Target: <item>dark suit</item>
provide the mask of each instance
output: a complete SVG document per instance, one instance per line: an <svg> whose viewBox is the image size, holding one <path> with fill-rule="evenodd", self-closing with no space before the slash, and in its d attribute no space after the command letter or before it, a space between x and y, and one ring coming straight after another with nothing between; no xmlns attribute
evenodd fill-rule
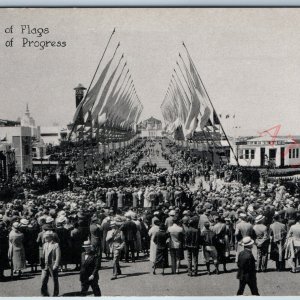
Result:
<svg viewBox="0 0 300 300"><path fill-rule="evenodd" d="M188 261L188 274L191 275L192 273L197 274L198 270L198 256L199 250L201 243L201 238L199 229L194 228L189 226L185 233L185 245L187 249ZM192 264L194 264L194 269L192 268Z"/></svg>
<svg viewBox="0 0 300 300"><path fill-rule="evenodd" d="M252 295L259 295L257 285L256 272L255 259L250 249L245 249L239 253L238 260L238 268L237 279L239 279L240 283L237 295L243 295L244 290L247 283L251 291Z"/></svg>
<svg viewBox="0 0 300 300"><path fill-rule="evenodd" d="M84 253L82 254L81 265L80 275L81 287L81 295L86 295L90 285L92 289L95 296L101 296L101 291L98 283L99 279L99 275L98 272L100 263L99 262L99 257L93 252L89 252L91 253ZM91 280L89 280L89 278L92 274L95 277Z"/></svg>
<svg viewBox="0 0 300 300"><path fill-rule="evenodd" d="M102 252L102 243L103 233L103 229L98 226L97 224L93 223L90 226L90 232L91 244L97 255L99 256L100 260L99 262L101 266Z"/></svg>
<svg viewBox="0 0 300 300"><path fill-rule="evenodd" d="M126 249L126 253L125 260L128 261L129 259L129 252L131 252L132 258L133 263L135 260L134 252L135 252L134 242L136 241L137 227L135 223L133 221L129 220L128 220L120 228L124 235L125 239Z"/></svg>

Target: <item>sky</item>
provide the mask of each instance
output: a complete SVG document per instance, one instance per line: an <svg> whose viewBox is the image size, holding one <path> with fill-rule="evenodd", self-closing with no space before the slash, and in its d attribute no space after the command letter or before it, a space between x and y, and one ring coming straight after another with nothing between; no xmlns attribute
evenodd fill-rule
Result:
<svg viewBox="0 0 300 300"><path fill-rule="evenodd" d="M71 121L75 111L75 98L73 88L80 83L88 87L108 39L115 26L116 30L112 43L119 41L132 75L137 92L144 107L141 120L152 116L162 119L160 107L167 89L179 52L183 52L182 41L186 44L218 114L227 115L235 115L235 119L221 119L225 129L231 135L255 135L264 130L278 125L282 126L279 135L300 135L298 116L300 111L300 9L292 8L243 8L204 8L102 9L66 9L0 9L0 118L14 120L23 115L27 103L38 125L47 126L56 123L64 125ZM33 47L22 47L23 37L33 41L49 40L54 41L66 41L67 46L63 48L52 47L43 50ZM20 25L28 25L32 28L49 28L49 33L39 37L33 34L22 34ZM8 47L4 44L14 37L14 47ZM13 24L13 34L4 31Z"/></svg>

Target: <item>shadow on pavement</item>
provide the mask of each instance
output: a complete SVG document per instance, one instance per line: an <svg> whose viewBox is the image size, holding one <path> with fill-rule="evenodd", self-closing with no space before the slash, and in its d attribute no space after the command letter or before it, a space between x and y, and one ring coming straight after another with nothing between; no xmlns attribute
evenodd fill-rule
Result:
<svg viewBox="0 0 300 300"><path fill-rule="evenodd" d="M81 296L79 291L77 292L71 292L60 295L63 297L79 297ZM94 294L92 293L94 292L90 291L88 293L87 291L87 296L92 295Z"/></svg>
<svg viewBox="0 0 300 300"><path fill-rule="evenodd" d="M74 275L78 275L81 273L77 271L78 272L70 272L66 273L68 272L63 273L59 273L59 277L64 277Z"/></svg>
<svg viewBox="0 0 300 300"><path fill-rule="evenodd" d="M125 276L123 277L132 277L142 275L150 274L150 272L136 272L138 273L124 274Z"/></svg>

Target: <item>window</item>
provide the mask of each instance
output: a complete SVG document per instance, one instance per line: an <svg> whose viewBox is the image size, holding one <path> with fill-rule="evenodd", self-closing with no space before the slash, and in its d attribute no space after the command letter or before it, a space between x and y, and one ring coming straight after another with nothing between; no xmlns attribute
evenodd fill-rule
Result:
<svg viewBox="0 0 300 300"><path fill-rule="evenodd" d="M245 152L245 159L249 159L249 149L246 149Z"/></svg>
<svg viewBox="0 0 300 300"><path fill-rule="evenodd" d="M299 148L297 148L296 151L296 158L299 158Z"/></svg>
<svg viewBox="0 0 300 300"><path fill-rule="evenodd" d="M251 149L251 159L254 159L255 157L255 149Z"/></svg>
<svg viewBox="0 0 300 300"><path fill-rule="evenodd" d="M239 154L239 159L243 159L243 150L239 150L238 152Z"/></svg>
<svg viewBox="0 0 300 300"><path fill-rule="evenodd" d="M292 157L295 158L295 149L292 149Z"/></svg>
<svg viewBox="0 0 300 300"><path fill-rule="evenodd" d="M292 152L290 148L289 151L289 158L291 158Z"/></svg>

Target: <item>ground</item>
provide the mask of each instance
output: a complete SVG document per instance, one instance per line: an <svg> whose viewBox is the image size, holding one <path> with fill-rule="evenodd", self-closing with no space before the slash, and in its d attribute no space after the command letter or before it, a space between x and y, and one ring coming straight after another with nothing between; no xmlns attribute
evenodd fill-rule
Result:
<svg viewBox="0 0 300 300"><path fill-rule="evenodd" d="M136 263L127 263L121 262L122 274L117 280L111 280L112 274L112 262L104 260L100 274L100 285L103 296L226 296L235 295L238 287L238 281L236 278L236 263L230 263L228 267L229 273L217 275L208 276L204 265L201 258L199 262L199 275L196 277L188 277L186 270L186 261L183 261L182 266L181 273L177 275L170 275L171 270L167 268L165 276L160 274L161 270L157 269L157 275L152 274L152 264L147 258L143 257ZM261 273L257 274L259 291L261 295L268 296L295 295L300 295L300 291L298 287L300 273L294 275L288 271L279 273L274 271L274 264L271 260L269 263L269 271L266 273ZM0 284L0 296L40 296L40 273L31 274L28 268L21 279L10 280ZM79 272L69 271L59 275L60 289L60 296L75 296L80 289ZM250 295L249 288L246 286L245 295ZM52 290L52 284L49 280L50 293ZM69 267L70 270L75 267L71 264ZM5 275L9 275L8 270ZM222 265L220 269L222 272Z"/></svg>

